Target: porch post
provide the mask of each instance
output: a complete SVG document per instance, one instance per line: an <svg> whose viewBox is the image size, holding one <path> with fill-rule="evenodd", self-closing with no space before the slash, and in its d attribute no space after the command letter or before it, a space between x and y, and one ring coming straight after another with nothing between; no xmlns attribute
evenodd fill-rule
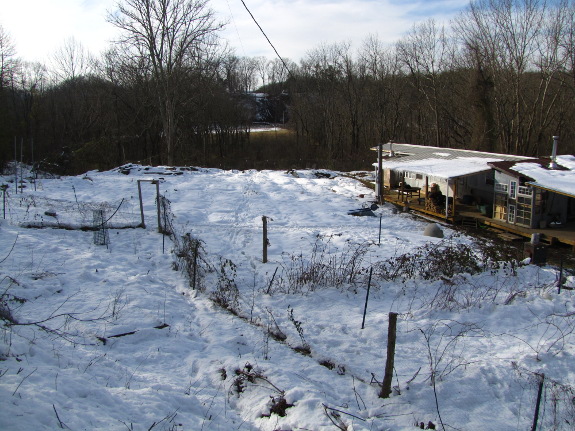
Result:
<svg viewBox="0 0 575 431"><path fill-rule="evenodd" d="M445 215L446 219L448 218L449 206L449 179L447 179L446 194L446 200Z"/></svg>
<svg viewBox="0 0 575 431"><path fill-rule="evenodd" d="M381 205L384 201L383 184L382 159L382 144L383 143L379 142L378 147L378 159L377 178L378 200Z"/></svg>
<svg viewBox="0 0 575 431"><path fill-rule="evenodd" d="M454 186L453 200L452 211L452 215L455 217L456 198L457 194L457 179L455 179Z"/></svg>

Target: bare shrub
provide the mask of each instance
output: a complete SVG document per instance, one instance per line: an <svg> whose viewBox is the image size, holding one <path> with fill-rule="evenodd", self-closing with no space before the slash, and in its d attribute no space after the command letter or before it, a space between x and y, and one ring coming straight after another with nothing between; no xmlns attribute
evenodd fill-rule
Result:
<svg viewBox="0 0 575 431"><path fill-rule="evenodd" d="M344 248L340 251L336 248L332 248L331 241L334 235L326 237L317 235L313 244L311 253L307 256L302 253L296 254L284 254L281 274L275 283L276 289L285 293L303 293L320 288L330 287L341 288L348 286L352 286L358 282L361 275L365 275L366 270L362 265L370 243L357 243L350 241L346 242Z"/></svg>
<svg viewBox="0 0 575 431"><path fill-rule="evenodd" d="M518 280L513 277L504 276L495 280L491 279L487 281L472 277L466 274L458 274L451 278L442 278L435 292L427 300L423 301L423 305L432 309L437 309L454 311L476 307L480 307L487 303L501 303L506 305L512 301L512 299L524 293Z"/></svg>
<svg viewBox="0 0 575 431"><path fill-rule="evenodd" d="M17 320L13 314L13 307L16 306L21 305L26 302L26 299L18 297L14 295L9 292L10 288L14 285L19 285L17 280L9 276L5 276L1 281L0 279L0 285L7 283L7 286L4 290L0 296L0 322L7 326L11 326L19 324Z"/></svg>
<svg viewBox="0 0 575 431"><path fill-rule="evenodd" d="M248 362L242 368L237 368L234 372L235 376L230 389L230 394L234 394L239 397L247 389L249 385L256 385L270 389L275 394L270 396L270 400L268 403L269 413L260 416L270 418L272 414L284 417L287 415L286 410L294 405L286 402L285 396L285 392L272 383L263 373L263 370L256 368Z"/></svg>
<svg viewBox="0 0 575 431"><path fill-rule="evenodd" d="M235 314L239 314L239 290L235 281L236 275L236 265L231 260L220 257L220 267L218 273L217 287L214 291L210 293L210 298L217 304L223 308Z"/></svg>
<svg viewBox="0 0 575 431"><path fill-rule="evenodd" d="M466 348L466 338L474 336L483 335L482 331L475 323L461 323L456 321L446 320L440 320L427 327L418 329L424 337L429 369L429 378L434 394L436 409L442 429L445 429L441 415L436 383L439 380L443 380L450 374L461 367L465 367L473 362L467 357L470 355Z"/></svg>
<svg viewBox="0 0 575 431"><path fill-rule="evenodd" d="M374 275L384 280L393 281L405 281L409 279L438 280L452 277L458 274L475 274L486 271L496 271L502 268L507 269L510 275L515 275L518 264L511 249L491 243L479 244L466 244L455 242L453 237L436 243L430 242L407 253L387 259L374 265Z"/></svg>
<svg viewBox="0 0 575 431"><path fill-rule="evenodd" d="M3 295L0 299L0 320L7 323L7 324L12 325L17 324L16 320L13 316L10 308L8 304L8 298Z"/></svg>
<svg viewBox="0 0 575 431"><path fill-rule="evenodd" d="M306 355L311 355L311 349L309 345L305 339L303 331L302 322L295 319L293 314L294 310L288 305L288 318L295 328L299 336L301 341L301 345L294 347L294 350L299 353Z"/></svg>
<svg viewBox="0 0 575 431"><path fill-rule="evenodd" d="M204 290L204 278L209 270L209 265L207 259L203 241L194 237L189 233L187 233L174 241L175 247L174 252L177 258L176 269L181 269L186 275L189 282L189 286L193 289Z"/></svg>
<svg viewBox="0 0 575 431"><path fill-rule="evenodd" d="M286 410L294 405L287 402L283 395L279 396L270 396L271 399L269 409L270 413L260 415L263 417L271 417L272 414L274 414L281 417L285 417L287 414Z"/></svg>
<svg viewBox="0 0 575 431"><path fill-rule="evenodd" d="M471 354L467 350L466 342L470 337L483 336L484 334L483 330L473 323L467 322L459 322L452 320L439 320L426 327L417 329L423 334L430 372L429 379L433 385L438 380L443 380L456 369L469 365L474 362L468 358Z"/></svg>
<svg viewBox="0 0 575 431"><path fill-rule="evenodd" d="M266 308L270 319L269 319L267 327L267 333L270 337L276 341L283 342L288 338L278 325L276 320L270 308Z"/></svg>

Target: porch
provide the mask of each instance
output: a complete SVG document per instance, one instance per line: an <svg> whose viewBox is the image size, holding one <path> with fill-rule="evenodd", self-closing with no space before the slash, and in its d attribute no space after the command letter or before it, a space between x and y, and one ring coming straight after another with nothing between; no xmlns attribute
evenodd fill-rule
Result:
<svg viewBox="0 0 575 431"><path fill-rule="evenodd" d="M384 200L402 208L408 207L410 210L452 223L456 223L458 219L458 211L462 205L457 203L453 204L452 197L446 203L439 206L425 198L425 193L418 188L400 189L391 189L384 187ZM473 207L465 206L471 210Z"/></svg>
<svg viewBox="0 0 575 431"><path fill-rule="evenodd" d="M502 221L491 218L488 214L483 213L475 206L463 204L456 199L439 208L426 202L424 193L401 193L396 189L392 190L385 188L384 193L384 200L401 208L406 208L416 213L457 225L470 224L477 226L485 226L523 238L530 239L532 234L539 233L541 240L549 244L560 243L571 245L575 252L575 221L571 221L559 227L532 229L516 225L511 225ZM508 239L513 239L510 235Z"/></svg>

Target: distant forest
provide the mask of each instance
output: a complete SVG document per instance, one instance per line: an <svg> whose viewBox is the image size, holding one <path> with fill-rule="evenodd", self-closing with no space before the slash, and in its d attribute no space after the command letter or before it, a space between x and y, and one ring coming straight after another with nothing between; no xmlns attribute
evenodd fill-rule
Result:
<svg viewBox="0 0 575 431"><path fill-rule="evenodd" d="M559 154L575 154L575 0L475 0L446 27L429 20L415 25L394 44L385 44L374 35L366 37L362 46L353 51L347 42L318 46L300 60L237 57L217 37L222 27L206 0L124 0L119 11L108 16L109 23L121 30L122 37L97 59L71 38L54 54L50 65L20 61L11 36L0 27L0 168L15 158L64 175L95 169L107 169L131 162L155 165L188 165L243 169L274 169L318 167L346 170L370 169L375 155L369 148L388 141L533 156L550 154L553 135L560 136ZM282 126L278 131L255 133L254 127L259 121Z"/></svg>

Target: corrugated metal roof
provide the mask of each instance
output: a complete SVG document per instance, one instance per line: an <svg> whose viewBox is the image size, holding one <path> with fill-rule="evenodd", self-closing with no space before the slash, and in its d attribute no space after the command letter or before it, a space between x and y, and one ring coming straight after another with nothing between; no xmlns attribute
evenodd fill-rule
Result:
<svg viewBox="0 0 575 431"><path fill-rule="evenodd" d="M466 150L394 143L387 143L382 146L383 154L383 167L387 169L408 171L447 179L463 177L491 170L488 163L499 161L520 161L531 160L526 157Z"/></svg>
<svg viewBox="0 0 575 431"><path fill-rule="evenodd" d="M435 159L441 158L446 160L455 159L463 157L468 158L481 158L514 161L525 160L530 158L519 156L460 149L456 149L436 147L397 143L387 143L382 146L385 156L389 157L389 153L393 150L396 158L408 161L416 160Z"/></svg>

